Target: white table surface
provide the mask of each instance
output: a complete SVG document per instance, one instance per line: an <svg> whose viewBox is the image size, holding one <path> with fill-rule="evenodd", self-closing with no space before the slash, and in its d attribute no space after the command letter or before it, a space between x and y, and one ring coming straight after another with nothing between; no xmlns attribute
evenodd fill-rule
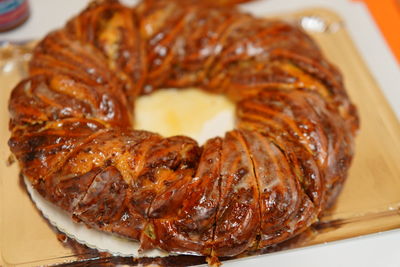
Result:
<svg viewBox="0 0 400 267"><path fill-rule="evenodd" d="M345 21L351 36L374 77L380 86L399 119L400 119L400 67L394 58L367 10L361 3L342 0L263 0L250 5L255 5L260 14L271 13L293 10L300 8L320 6L332 9L339 13ZM245 259L227 263L222 266L292 266L303 267L318 266L359 266L367 267L380 266L389 267L400 266L400 229L324 244ZM16 41L31 39L39 39L52 29L62 26L68 18L77 13L87 4L88 0L30 0L32 12L31 17L24 25L13 31L5 33L0 33L0 42L5 40ZM135 0L124 0L125 2L131 3ZM254 10L254 6L249 8Z"/></svg>

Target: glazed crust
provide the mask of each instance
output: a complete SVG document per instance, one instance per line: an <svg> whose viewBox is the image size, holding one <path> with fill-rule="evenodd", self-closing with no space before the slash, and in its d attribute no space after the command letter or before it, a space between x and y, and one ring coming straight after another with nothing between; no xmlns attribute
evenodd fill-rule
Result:
<svg viewBox="0 0 400 267"><path fill-rule="evenodd" d="M214 256L233 256L251 249L263 248L286 240L305 230L333 203L345 180L353 155L354 137L358 127L357 111L347 96L339 71L326 60L313 40L300 29L283 21L256 18L240 12L230 5L244 1L201 1L147 0L130 9L113 0L92 2L83 12L69 21L65 27L49 34L36 46L29 68L30 75L16 86L9 101L11 139L8 145L19 161L22 172L43 197L70 213L73 219L91 227L139 241L142 249L159 248L173 253ZM131 111L138 96L170 86L180 88L195 87L226 96L236 103L236 127L222 138L212 138L201 146L186 136L163 137L158 134L134 129Z"/></svg>

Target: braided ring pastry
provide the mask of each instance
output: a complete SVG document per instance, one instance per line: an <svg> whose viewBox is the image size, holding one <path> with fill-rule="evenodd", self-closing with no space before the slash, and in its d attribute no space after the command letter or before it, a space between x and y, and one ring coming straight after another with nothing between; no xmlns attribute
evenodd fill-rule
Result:
<svg viewBox="0 0 400 267"><path fill-rule="evenodd" d="M80 14L69 21L64 28L50 33L35 48L29 67L29 76L14 88L9 103L11 137L8 144L20 163L22 172L43 197L71 214L73 219L94 228L139 241L142 249L159 248L173 253L199 255L232 256L250 249L263 248L286 240L303 231L318 219L320 214L333 203L344 182L353 154L354 135L358 128L357 112L347 96L339 71L326 60L313 40L297 27L281 21L257 18L240 12L234 8L203 1L146 0L131 8L112 0L94 2ZM166 87L197 87L230 98L236 104L236 127L222 138L216 136L200 147L195 140L184 136L163 137L158 134L134 129L131 111L138 96Z"/></svg>

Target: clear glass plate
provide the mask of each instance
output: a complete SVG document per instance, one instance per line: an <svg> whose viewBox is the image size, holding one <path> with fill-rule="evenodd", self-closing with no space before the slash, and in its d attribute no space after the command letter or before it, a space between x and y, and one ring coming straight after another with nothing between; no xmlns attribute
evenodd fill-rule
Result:
<svg viewBox="0 0 400 267"><path fill-rule="evenodd" d="M321 221L304 234L292 241L260 253L266 253L279 250L322 243L383 231L400 227L400 125L379 88L366 67L352 42L340 17L332 11L323 9L308 9L297 13L281 16L300 24L316 39L329 59L339 67L344 75L348 92L359 109L361 120L361 128L356 141L356 154L344 189L333 209L327 212ZM31 201L19 176L19 170L16 163L10 165L10 154L7 142L9 137L7 104L11 89L26 74L26 63L29 59L32 43L21 45L6 45L0 48L0 121L1 125L0 138L0 214L1 226L0 231L1 253L5 264L25 266L33 265L87 262L99 264L108 262L135 265L142 264L189 265L202 263L205 259L196 257L174 257L152 260L113 257L109 254L86 248L61 234L44 219Z"/></svg>

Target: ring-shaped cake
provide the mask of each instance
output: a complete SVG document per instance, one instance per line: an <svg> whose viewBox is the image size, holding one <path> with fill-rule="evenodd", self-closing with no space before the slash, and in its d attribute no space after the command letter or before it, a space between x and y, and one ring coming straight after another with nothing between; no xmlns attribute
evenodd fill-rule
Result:
<svg viewBox="0 0 400 267"><path fill-rule="evenodd" d="M234 256L247 250L268 247L295 236L317 221L321 213L333 203L344 182L353 155L354 137L358 127L357 111L347 96L339 71L328 62L312 39L298 27L282 21L258 18L242 13L224 1L201 1L146 0L133 7L127 7L113 0L94 1L85 10L68 22L64 28L50 33L36 46L29 67L29 76L14 88L9 102L11 138L8 145L19 161L23 174L43 197L69 213L74 220L91 227L139 241L142 249L159 248L173 253L212 256ZM167 87L183 88L195 87L228 97L236 104L236 126L223 137L214 137L200 147L193 139L183 136L163 137L158 134L133 129L132 112L136 97Z"/></svg>

